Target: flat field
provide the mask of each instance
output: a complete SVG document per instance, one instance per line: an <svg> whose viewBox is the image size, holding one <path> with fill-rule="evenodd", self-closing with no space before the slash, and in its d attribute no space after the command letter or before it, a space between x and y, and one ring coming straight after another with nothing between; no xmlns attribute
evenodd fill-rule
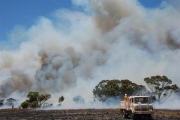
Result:
<svg viewBox="0 0 180 120"><path fill-rule="evenodd" d="M27 110L21 109L0 109L0 120L124 120L122 117L122 116L119 109L76 109L58 110L39 110L25 109ZM170 110L156 109L154 115L154 120L180 120L180 110ZM146 120L148 118L142 118L142 120ZM131 120L130 117L129 120Z"/></svg>

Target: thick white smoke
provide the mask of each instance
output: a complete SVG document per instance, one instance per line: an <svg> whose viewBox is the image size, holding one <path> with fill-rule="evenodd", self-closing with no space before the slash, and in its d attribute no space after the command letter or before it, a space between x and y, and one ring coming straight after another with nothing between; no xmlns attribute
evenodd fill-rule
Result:
<svg viewBox="0 0 180 120"><path fill-rule="evenodd" d="M176 84L180 86L179 78L180 64L179 58L180 54L180 11L178 8L180 4L163 3L161 8L153 9L147 9L141 6L137 0L93 0L89 1L79 0L73 0L73 4L82 6L86 10L83 12L78 11L60 10L55 11L53 18L40 17L36 24L27 29L22 29L21 27L17 27L10 36L11 36L11 41L17 41L21 43L17 49L0 50L0 97L8 97L16 95L21 96L25 95L30 91L36 91L49 93L53 96L51 100L56 102L62 94L65 98L64 105L68 105L71 103L74 96L80 95L84 98L86 103L91 103L93 99L92 89L103 79L128 79L136 83L145 85L144 78L159 74L160 75L167 75ZM14 45L9 45L5 48L14 48Z"/></svg>

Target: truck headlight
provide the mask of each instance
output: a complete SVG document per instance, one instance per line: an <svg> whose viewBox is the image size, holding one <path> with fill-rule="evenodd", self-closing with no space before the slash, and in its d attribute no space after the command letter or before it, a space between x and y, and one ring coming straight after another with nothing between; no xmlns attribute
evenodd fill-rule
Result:
<svg viewBox="0 0 180 120"><path fill-rule="evenodd" d="M149 111L153 111L153 109L149 109Z"/></svg>

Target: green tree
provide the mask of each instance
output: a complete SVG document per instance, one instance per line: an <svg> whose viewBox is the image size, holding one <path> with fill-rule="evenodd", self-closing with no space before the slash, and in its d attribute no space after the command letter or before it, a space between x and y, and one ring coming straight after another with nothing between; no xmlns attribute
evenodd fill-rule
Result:
<svg viewBox="0 0 180 120"><path fill-rule="evenodd" d="M45 99L45 95L44 94L40 94L38 97L38 100L40 103L41 104L45 103L43 102Z"/></svg>
<svg viewBox="0 0 180 120"><path fill-rule="evenodd" d="M21 107L24 109L28 108L29 103L30 102L26 100L26 102L25 100L22 104L21 102Z"/></svg>
<svg viewBox="0 0 180 120"><path fill-rule="evenodd" d="M37 101L38 99L39 93L37 92L29 92L27 96L28 97L30 102Z"/></svg>
<svg viewBox="0 0 180 120"><path fill-rule="evenodd" d="M28 100L24 101L21 105L22 108L27 108L28 107L33 108L42 107L40 106L52 96L49 94L40 94L37 92L29 92L27 96Z"/></svg>
<svg viewBox="0 0 180 120"><path fill-rule="evenodd" d="M118 99L123 98L123 97L125 93L129 95L132 95L133 93L138 91L142 89L145 89L145 87L141 85L136 85L138 84L133 83L129 80L120 80L122 81L115 79L113 80L102 80L97 86L96 85L94 90L93 88L93 94L95 99L99 99L97 100L104 102L108 100L110 98Z"/></svg>
<svg viewBox="0 0 180 120"><path fill-rule="evenodd" d="M100 101L104 102L110 97L115 97L113 96L118 97L119 97L120 93L120 88L121 82L118 80L102 80L97 86L96 85L94 90L93 88L93 92L94 98L99 100Z"/></svg>
<svg viewBox="0 0 180 120"><path fill-rule="evenodd" d="M38 96L38 101L40 105L41 105L50 98L51 98L51 95L49 94L41 94L39 95Z"/></svg>
<svg viewBox="0 0 180 120"><path fill-rule="evenodd" d="M146 86L140 85L135 84L137 83L130 82L132 81L125 79L127 80L121 80L121 84L120 89L121 95L127 94L130 95L135 94L139 92L141 93L142 89L144 92L147 92L146 88L144 87Z"/></svg>
<svg viewBox="0 0 180 120"><path fill-rule="evenodd" d="M175 84L171 85L172 83L172 82L167 76L163 76L157 75L155 76L153 76L144 78L144 80L147 84L151 91L155 99L155 101L156 99L158 103L162 103L165 102L166 99L171 96L171 94L178 90L178 86Z"/></svg>
<svg viewBox="0 0 180 120"><path fill-rule="evenodd" d="M65 98L63 97L65 96L63 96L59 97L59 101L58 99L59 105L61 105Z"/></svg>
<svg viewBox="0 0 180 120"><path fill-rule="evenodd" d="M29 103L29 107L31 108L35 108L40 107L40 104L39 106L38 101L31 101L33 102Z"/></svg>
<svg viewBox="0 0 180 120"><path fill-rule="evenodd" d="M0 102L0 106L4 105L4 99L1 99Z"/></svg>

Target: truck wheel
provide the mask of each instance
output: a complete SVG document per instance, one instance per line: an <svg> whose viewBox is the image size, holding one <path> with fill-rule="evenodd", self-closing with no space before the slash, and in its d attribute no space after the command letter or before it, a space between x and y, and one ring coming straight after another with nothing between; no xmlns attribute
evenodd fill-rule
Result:
<svg viewBox="0 0 180 120"><path fill-rule="evenodd" d="M123 114L123 118L127 118L127 115L125 114Z"/></svg>
<svg viewBox="0 0 180 120"><path fill-rule="evenodd" d="M135 116L136 115L132 114L132 120L135 120Z"/></svg>
<svg viewBox="0 0 180 120"><path fill-rule="evenodd" d="M121 117L126 118L127 118L127 116L125 111L126 110L122 111L122 115L124 116Z"/></svg>
<svg viewBox="0 0 180 120"><path fill-rule="evenodd" d="M153 120L152 115L148 115L148 120Z"/></svg>
<svg viewBox="0 0 180 120"><path fill-rule="evenodd" d="M138 120L137 117L137 115L133 114L132 116L132 120Z"/></svg>

